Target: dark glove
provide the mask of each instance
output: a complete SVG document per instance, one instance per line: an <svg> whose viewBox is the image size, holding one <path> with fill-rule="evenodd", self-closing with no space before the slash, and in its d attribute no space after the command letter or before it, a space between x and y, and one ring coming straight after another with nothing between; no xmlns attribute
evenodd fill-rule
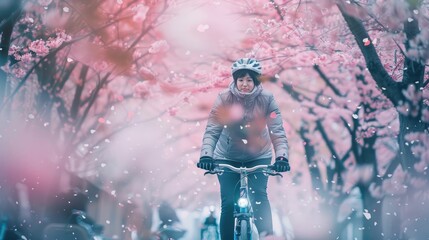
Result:
<svg viewBox="0 0 429 240"><path fill-rule="evenodd" d="M213 158L208 156L202 156L197 164L197 167L202 169L209 170L209 171L213 170L215 166Z"/></svg>
<svg viewBox="0 0 429 240"><path fill-rule="evenodd" d="M290 166L288 161L289 160L284 157L277 157L275 163L273 164L274 168L275 171L280 172L285 172L290 171Z"/></svg>

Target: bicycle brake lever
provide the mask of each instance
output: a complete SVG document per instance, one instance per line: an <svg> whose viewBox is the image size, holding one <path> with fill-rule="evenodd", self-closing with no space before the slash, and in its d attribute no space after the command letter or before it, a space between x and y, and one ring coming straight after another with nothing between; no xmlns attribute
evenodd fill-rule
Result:
<svg viewBox="0 0 429 240"><path fill-rule="evenodd" d="M279 173L273 173L272 176L279 176L283 178L283 175Z"/></svg>
<svg viewBox="0 0 429 240"><path fill-rule="evenodd" d="M208 174L215 175L215 174L219 174L219 175L223 173L223 171L221 170L215 170L211 171L206 171L204 174L204 176Z"/></svg>
<svg viewBox="0 0 429 240"><path fill-rule="evenodd" d="M279 176L283 178L283 175L277 172L271 171L264 171L263 173L266 175L275 176Z"/></svg>

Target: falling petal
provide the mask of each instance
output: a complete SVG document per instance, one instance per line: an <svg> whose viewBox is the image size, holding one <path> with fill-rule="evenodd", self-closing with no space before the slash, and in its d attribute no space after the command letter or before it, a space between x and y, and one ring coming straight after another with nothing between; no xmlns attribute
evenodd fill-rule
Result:
<svg viewBox="0 0 429 240"><path fill-rule="evenodd" d="M371 43L368 38L365 38L363 39L364 45L365 46L371 45L369 44Z"/></svg>
<svg viewBox="0 0 429 240"><path fill-rule="evenodd" d="M367 220L371 219L371 214L368 212L364 212L363 214Z"/></svg>
<svg viewBox="0 0 429 240"><path fill-rule="evenodd" d="M205 24L201 24L197 27L197 31L200 32L204 32L208 30L209 29L209 25Z"/></svg>

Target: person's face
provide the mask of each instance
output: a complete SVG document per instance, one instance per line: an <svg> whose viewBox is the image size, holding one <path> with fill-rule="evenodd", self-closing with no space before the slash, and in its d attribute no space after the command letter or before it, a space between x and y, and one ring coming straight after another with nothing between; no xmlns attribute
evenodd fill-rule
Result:
<svg viewBox="0 0 429 240"><path fill-rule="evenodd" d="M240 92L248 93L252 91L255 86L255 85L252 79L249 75L250 74L246 74L245 76L238 78L237 79L237 84L236 82L237 88Z"/></svg>

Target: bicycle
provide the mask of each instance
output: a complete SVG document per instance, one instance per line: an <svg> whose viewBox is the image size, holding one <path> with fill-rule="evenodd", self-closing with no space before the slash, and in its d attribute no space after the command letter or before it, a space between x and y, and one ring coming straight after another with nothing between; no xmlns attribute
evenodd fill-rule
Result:
<svg viewBox="0 0 429 240"><path fill-rule="evenodd" d="M77 210L73 209L71 215L68 219L66 223L51 223L46 226L43 231L43 239L48 240L72 240L76 239L83 240L102 240L106 239L102 234L103 226L91 221L85 211Z"/></svg>
<svg viewBox="0 0 429 240"><path fill-rule="evenodd" d="M258 170L267 175L272 176L282 176L281 174L273 170L273 165L258 165L250 168L242 167L238 168L227 164L216 164L214 170L205 172L204 175L209 174L216 174L221 175L227 169L240 174L240 193L238 201L237 199L238 210L237 212L237 208L234 213L234 230L234 240L259 240L259 234L256 227L254 223L254 218L252 205L248 193L248 176L249 174Z"/></svg>
<svg viewBox="0 0 429 240"><path fill-rule="evenodd" d="M218 240L219 238L218 226L214 225L208 225L210 226L205 226L203 230L202 229L201 240Z"/></svg>
<svg viewBox="0 0 429 240"><path fill-rule="evenodd" d="M10 229L8 225L8 218L5 216L0 216L0 240L20 239L26 240L27 239L26 236L25 236L17 230L15 229ZM1 215L1 211L0 213Z"/></svg>

